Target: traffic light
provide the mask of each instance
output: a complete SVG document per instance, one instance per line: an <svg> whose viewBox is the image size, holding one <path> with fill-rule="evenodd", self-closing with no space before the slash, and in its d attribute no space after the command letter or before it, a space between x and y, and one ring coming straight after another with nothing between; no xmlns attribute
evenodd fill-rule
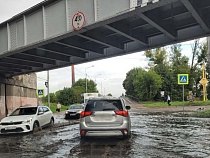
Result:
<svg viewBox="0 0 210 158"><path fill-rule="evenodd" d="M45 85L48 89L48 82L45 82Z"/></svg>

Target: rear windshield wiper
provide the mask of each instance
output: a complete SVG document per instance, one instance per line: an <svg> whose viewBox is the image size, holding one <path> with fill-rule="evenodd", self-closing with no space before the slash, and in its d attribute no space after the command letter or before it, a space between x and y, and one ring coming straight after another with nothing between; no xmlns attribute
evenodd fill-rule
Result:
<svg viewBox="0 0 210 158"><path fill-rule="evenodd" d="M103 109L103 111L111 111L111 110L115 111L115 109L111 108L105 108L107 109Z"/></svg>

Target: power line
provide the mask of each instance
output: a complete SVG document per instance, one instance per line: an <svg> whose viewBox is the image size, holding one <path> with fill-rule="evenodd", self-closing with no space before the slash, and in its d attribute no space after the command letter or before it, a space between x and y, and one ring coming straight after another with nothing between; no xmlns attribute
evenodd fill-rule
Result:
<svg viewBox="0 0 210 158"><path fill-rule="evenodd" d="M83 75L84 75L86 74L80 71L76 68L74 69Z"/></svg>

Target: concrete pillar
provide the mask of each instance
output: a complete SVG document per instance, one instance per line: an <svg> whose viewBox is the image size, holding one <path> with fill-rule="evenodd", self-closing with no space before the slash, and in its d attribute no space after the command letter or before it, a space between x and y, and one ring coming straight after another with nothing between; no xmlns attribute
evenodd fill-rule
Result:
<svg viewBox="0 0 210 158"><path fill-rule="evenodd" d="M27 104L33 105L37 105L38 100L36 99L38 98L37 95L36 91L37 89L37 81L36 74L34 73L30 74L28 74L14 77L10 79L5 79L1 81L0 86L0 119L4 117L5 117L7 112L10 113L15 109L21 106L23 106Z"/></svg>
<svg viewBox="0 0 210 158"><path fill-rule="evenodd" d="M0 119L4 117L5 117L5 110L6 112L5 105L5 84L1 83L0 84Z"/></svg>

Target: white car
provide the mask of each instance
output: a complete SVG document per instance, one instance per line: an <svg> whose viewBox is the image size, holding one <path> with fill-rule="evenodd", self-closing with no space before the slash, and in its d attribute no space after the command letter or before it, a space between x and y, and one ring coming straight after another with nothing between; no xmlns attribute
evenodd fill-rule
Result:
<svg viewBox="0 0 210 158"><path fill-rule="evenodd" d="M54 124L54 119L52 111L46 106L22 106L13 111L11 114L1 120L0 125L0 134L20 133L30 132L35 130L41 127L49 126Z"/></svg>

